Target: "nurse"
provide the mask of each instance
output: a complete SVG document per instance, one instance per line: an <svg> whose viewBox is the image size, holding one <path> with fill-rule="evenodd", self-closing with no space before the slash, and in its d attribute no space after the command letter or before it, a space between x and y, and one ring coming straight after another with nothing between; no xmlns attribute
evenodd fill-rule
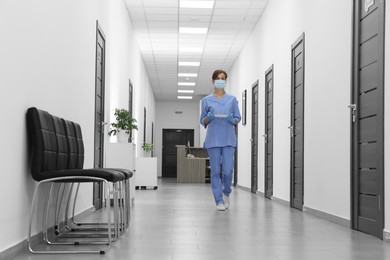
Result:
<svg viewBox="0 0 390 260"><path fill-rule="evenodd" d="M235 126L240 122L241 118L236 97L232 96L225 92L224 88L226 84L227 74L224 70L216 70L212 76L212 83L214 87L213 93L207 96L202 99L202 108L200 122L207 130L204 146L208 151L211 169L211 186L218 212L223 211L229 208L230 204L229 197L231 190L232 176L234 164L234 152L237 145L237 138L235 132ZM222 164L222 180L220 172Z"/></svg>

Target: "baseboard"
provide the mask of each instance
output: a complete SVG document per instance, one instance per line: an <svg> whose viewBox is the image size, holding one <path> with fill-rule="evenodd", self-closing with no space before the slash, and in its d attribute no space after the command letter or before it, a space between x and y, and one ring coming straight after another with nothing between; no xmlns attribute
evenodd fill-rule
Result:
<svg viewBox="0 0 390 260"><path fill-rule="evenodd" d="M303 211L309 214L317 217L343 226L349 228L351 228L351 224L350 220L337 216L321 211L305 206L303 206Z"/></svg>
<svg viewBox="0 0 390 260"><path fill-rule="evenodd" d="M256 194L264 197L264 192L258 191L256 191Z"/></svg>
<svg viewBox="0 0 390 260"><path fill-rule="evenodd" d="M303 206L303 210L304 212L322 219L341 225L345 227L350 228L351 226L350 220L324 212L305 206ZM271 197L271 200L280 204L290 207L290 201L288 201L275 197ZM383 236L386 241L390 242L390 231L386 231L384 230ZM237 185L237 187L243 190L251 192L251 189L243 186ZM264 192L257 191L256 194L259 195L264 196Z"/></svg>
<svg viewBox="0 0 390 260"><path fill-rule="evenodd" d="M390 231L386 230L384 230L383 233L383 240L386 242L390 243Z"/></svg>
<svg viewBox="0 0 390 260"><path fill-rule="evenodd" d="M26 239L21 242L1 252L0 253L0 260L4 260L13 259L15 255L19 254L20 253L29 252L28 248L27 247L27 239ZM37 244L41 241L42 241L43 234L44 233L40 232L31 237L30 241L32 245ZM93 206L76 215L77 218L82 218L86 217L96 210ZM54 232L54 226L48 229ZM65 224L62 221L61 225Z"/></svg>
<svg viewBox="0 0 390 260"><path fill-rule="evenodd" d="M251 189L237 184L237 186L236 187L241 189L247 191L251 192Z"/></svg>
<svg viewBox="0 0 390 260"><path fill-rule="evenodd" d="M287 201L273 196L272 195L271 200L276 202L285 206L290 207L290 201Z"/></svg>

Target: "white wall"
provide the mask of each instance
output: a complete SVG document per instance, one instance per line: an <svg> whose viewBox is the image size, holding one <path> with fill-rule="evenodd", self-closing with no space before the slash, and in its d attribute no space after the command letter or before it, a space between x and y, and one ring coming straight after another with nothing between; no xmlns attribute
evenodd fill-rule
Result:
<svg viewBox="0 0 390 260"><path fill-rule="evenodd" d="M108 25L110 34L107 38L107 45L110 51L110 55L107 60L108 65L106 81L107 88L109 88L109 101L106 111L108 114L106 132L109 132L109 124L115 121L114 112L115 108L121 108L128 109L129 95L129 78L133 86L133 117L137 120L138 130L133 130L133 141L137 146L137 152L138 156L145 156L141 147L143 142L144 124L144 106L147 110L146 137L146 141L151 143L151 122L155 122L155 98L151 86L136 39L124 1L116 1L116 4L110 4L108 11L109 16ZM116 137L110 137L106 136L108 142L116 142Z"/></svg>
<svg viewBox="0 0 390 260"><path fill-rule="evenodd" d="M190 101L179 101L175 102L156 102L156 115L155 148L155 154L158 158L158 176L162 176L162 133L163 129L194 129L194 146L196 147L203 146L203 142L201 145L199 142L199 131L200 127L199 118L199 103ZM182 114L175 114L175 111L182 111Z"/></svg>
<svg viewBox="0 0 390 260"><path fill-rule="evenodd" d="M151 118L154 113L154 99L150 89L150 84L139 53L123 1L95 0L83 0L58 1L44 0L38 2L3 0L0 4L0 30L2 34L0 53L1 58L0 81L2 92L0 96L0 109L3 126L0 130L0 134L3 138L0 152L3 176L7 176L9 183L0 188L0 195L2 199L2 212L0 216L0 228L5 236L0 236L0 252L26 239L26 225L35 183L30 176L25 117L26 111L31 105L46 110L55 115L80 123L83 131L85 150L85 168L93 167L94 124L95 62L96 19L106 35L107 45L106 62L106 118L109 118L110 110L118 106L127 107L128 80L129 76L134 83L135 103L139 106L149 106ZM92 195L91 184L83 186L79 211L91 207ZM135 112L140 110L135 106Z"/></svg>
<svg viewBox="0 0 390 260"><path fill-rule="evenodd" d="M290 200L290 140L288 127L290 123L291 75L291 44L305 31L305 163L305 185L304 204L309 207L348 219L350 215L349 121L350 74L351 50L351 1L311 1L295 0L291 1L271 0L260 20L230 72L230 86L239 99L244 89L248 90L247 126L240 126L238 155L239 165L238 184L250 188L250 157L246 152L250 150L251 120L251 86L259 78L259 179L258 186L260 191L264 192L264 143L261 137L264 133L264 73L274 63L274 197L288 201ZM330 13L333 19L328 19Z"/></svg>

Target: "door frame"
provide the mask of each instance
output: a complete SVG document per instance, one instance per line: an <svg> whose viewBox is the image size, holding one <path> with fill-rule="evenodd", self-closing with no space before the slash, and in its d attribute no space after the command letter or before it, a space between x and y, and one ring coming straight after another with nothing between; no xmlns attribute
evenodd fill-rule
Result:
<svg viewBox="0 0 390 260"><path fill-rule="evenodd" d="M265 124L264 147L264 158L265 156L264 165L264 195L265 197L271 199L273 195L267 196L268 184L268 137L269 139L268 132L268 86L267 75L271 73L272 73L272 161L273 159L273 130L274 111L273 107L274 93L274 64L273 64L266 70L265 75L265 111L264 116L265 114L265 121L264 119ZM272 183L273 181L273 161L272 163Z"/></svg>
<svg viewBox="0 0 390 260"><path fill-rule="evenodd" d="M255 101L253 97L254 97L254 90L257 86L257 93L258 97L257 102L257 117L259 116L259 111L258 107L259 103L259 80L256 80L252 85L252 89L251 116L251 146L251 191L252 193L256 193L258 189L258 132L259 134L258 127L259 120L257 119L257 123L256 128L255 130L253 124L254 122L254 103ZM257 149L257 153L256 160L257 158L256 167L256 173L254 173L253 164L254 166L253 155L254 144L256 144ZM254 140L254 129L256 132L256 140ZM254 180L255 175L256 177L256 181ZM254 187L256 187L256 190L254 190Z"/></svg>
<svg viewBox="0 0 390 260"><path fill-rule="evenodd" d="M100 124L102 133L100 138L103 139L101 142L100 157L101 162L100 166L101 168L104 161L104 123L105 99L105 65L106 43L106 37L97 19L96 22L96 31L95 54L95 98L94 119L95 124L94 131L95 131L94 136L94 152L96 152L96 126ZM101 70L102 74L101 82L102 82L101 86L102 96L102 109L101 107L102 115L101 122L96 122L96 106L97 86L97 75L98 71L97 64L97 55L99 40L99 34L103 40L104 49L102 55L102 66ZM94 182L93 187L93 204L96 209L102 208L103 204L103 182ZM96 157L94 153L94 166L97 166Z"/></svg>
<svg viewBox="0 0 390 260"><path fill-rule="evenodd" d="M293 133L295 136L295 125L294 121L295 115L295 108L294 110L295 102L295 73L294 54L293 50L301 43L303 48L302 55L302 59L303 63L302 68L302 89L303 87L302 94L302 204L300 210L302 210L304 203L304 130L305 94L305 33L302 33L298 38L291 46L291 112L290 119L291 123L290 126L293 126ZM298 209L299 208L294 207L294 177L295 177L294 173L295 157L293 158L294 151L295 145L295 137L290 135L290 207Z"/></svg>
<svg viewBox="0 0 390 260"><path fill-rule="evenodd" d="M134 117L133 114L133 100L134 102L133 95L133 85L131 80L129 77L129 95L128 106L128 110L132 118ZM130 133L128 141L130 143L134 142L133 141L133 131L130 131Z"/></svg>
<svg viewBox="0 0 390 260"><path fill-rule="evenodd" d="M378 118L382 117L380 132L377 143L383 156L381 158L377 158L377 165L378 181L381 184L378 189L379 199L379 208L382 209L382 214L379 214L380 218L379 221L382 227L382 231L378 238L383 239L383 235L385 207L384 199L385 201L384 174L384 153L384 132L385 128L384 121L385 106L384 95L385 66L384 62L385 46L385 21L386 7L384 0L381 14L384 22L379 29L383 32L383 38L382 45L383 55L378 55L378 63L382 69L382 74L378 81L378 87L380 84L383 88L378 88L378 96L382 98L382 109L378 111ZM351 114L350 121L350 176L351 182L350 188L351 204L350 209L351 228L357 230L358 230L358 193L359 177L357 173L359 166L358 148L357 137L359 135L358 124L354 122ZM351 104L356 104L359 109L360 106L358 97L359 93L359 65L360 61L359 57L359 46L360 28L359 24L361 8L360 7L361 1L353 1L352 16L352 44L351 89Z"/></svg>

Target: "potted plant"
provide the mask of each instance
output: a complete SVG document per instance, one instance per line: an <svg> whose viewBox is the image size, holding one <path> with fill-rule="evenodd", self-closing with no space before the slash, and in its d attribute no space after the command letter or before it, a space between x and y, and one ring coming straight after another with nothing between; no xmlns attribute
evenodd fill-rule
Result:
<svg viewBox="0 0 390 260"><path fill-rule="evenodd" d="M154 145L150 143L143 143L142 145L142 149L147 152L149 152L153 151Z"/></svg>
<svg viewBox="0 0 390 260"><path fill-rule="evenodd" d="M118 139L118 142L123 141L127 141L130 134L133 129L139 130L138 129L138 127L136 123L136 119L132 117L130 113L125 109L120 109L116 108L115 111L114 115L116 119L115 123L111 123L111 130L107 133L111 136L112 135L117 135Z"/></svg>

